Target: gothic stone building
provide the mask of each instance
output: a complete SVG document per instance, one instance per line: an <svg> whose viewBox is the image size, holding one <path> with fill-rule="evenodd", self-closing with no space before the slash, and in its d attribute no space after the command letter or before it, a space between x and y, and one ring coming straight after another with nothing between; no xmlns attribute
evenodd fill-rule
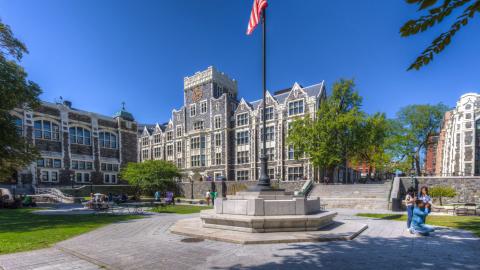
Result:
<svg viewBox="0 0 480 270"><path fill-rule="evenodd" d="M172 118L166 124L144 125L139 131L139 160L163 159L176 163L187 178L201 177L205 179L215 179L221 175L226 176L228 180L256 180L259 176L262 126L262 100L250 102L238 98L237 82L210 66L209 68L184 79L184 104L180 109L172 111ZM289 89L278 91L273 94L267 92L266 103L266 134L269 175L272 180L295 180L319 177L307 159L294 160L294 149L288 146L285 141L289 124L294 118L308 115L314 117L320 102L326 98L326 90L323 82L315 85L303 87L296 83Z"/></svg>
<svg viewBox="0 0 480 270"><path fill-rule="evenodd" d="M137 162L137 126L132 115L123 108L113 117L105 116L72 108L70 101L59 103L42 102L40 107L32 111L21 109L16 109L10 113L16 117L16 123L19 134L26 137L39 149L41 156L36 162L18 173L15 180L20 184L31 184L35 186L50 185L71 185L73 180L76 184L116 184L120 182L118 175L120 168L129 162Z"/></svg>

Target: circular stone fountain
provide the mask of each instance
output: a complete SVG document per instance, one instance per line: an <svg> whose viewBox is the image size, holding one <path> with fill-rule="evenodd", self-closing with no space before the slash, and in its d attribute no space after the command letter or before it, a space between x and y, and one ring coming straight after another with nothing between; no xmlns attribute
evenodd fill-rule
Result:
<svg viewBox="0 0 480 270"><path fill-rule="evenodd" d="M322 210L319 197L307 198L303 196L295 196L282 190L267 190L263 191L252 191L238 192L234 195L229 195L225 198L216 198L214 210L202 210L199 217L179 220L169 229L173 233L193 237L237 243L246 244L275 243L283 243L313 241L351 240L366 229L366 225L353 222L336 222L332 219L338 214L335 212Z"/></svg>

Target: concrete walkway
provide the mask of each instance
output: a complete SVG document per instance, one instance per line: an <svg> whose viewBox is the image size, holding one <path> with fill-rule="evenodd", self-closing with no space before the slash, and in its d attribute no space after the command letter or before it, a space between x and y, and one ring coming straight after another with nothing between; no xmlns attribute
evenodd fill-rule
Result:
<svg viewBox="0 0 480 270"><path fill-rule="evenodd" d="M352 216L352 210L339 213L338 220L353 219L368 224L369 228L353 241L315 243L249 245L240 245L206 240L198 242L182 242L183 237L169 233L168 229L176 220L196 215L181 215L161 214L149 216L144 219L127 221L114 224L105 227L60 243L52 248L22 253L11 254L0 256L0 269L8 270L19 269L136 269L290 269L417 269L479 269L480 261L480 239L467 232L440 228L432 237L415 237L406 232L404 222L368 219Z"/></svg>

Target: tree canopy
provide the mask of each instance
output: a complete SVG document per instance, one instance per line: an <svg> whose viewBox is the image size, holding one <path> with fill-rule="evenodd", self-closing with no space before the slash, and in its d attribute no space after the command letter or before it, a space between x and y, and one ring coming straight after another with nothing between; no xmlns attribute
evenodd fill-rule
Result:
<svg viewBox="0 0 480 270"><path fill-rule="evenodd" d="M368 162L374 168L384 163L379 160L384 160L383 152L383 145L388 127L384 114L376 114L368 117L361 109L361 98L355 88L354 81L341 79L333 85L331 95L321 102L316 115L313 119L307 116L299 118L290 124L290 128L286 142L293 145L297 159L304 153L308 156L315 167L327 169L327 174L332 174L334 168L340 166L346 167L348 161Z"/></svg>
<svg viewBox="0 0 480 270"><path fill-rule="evenodd" d="M426 48L416 59L414 63L411 64L408 70L414 69L418 70L432 61L434 57L434 54L439 54L450 44L452 39L457 32L469 23L476 13L480 11L480 0L445 0L441 1L435 0L406 0L407 3L417 5L419 6L419 11L425 11L426 14L416 19L409 20L401 27L400 32L402 37L408 37L425 31L440 23L458 9L465 7L462 12L450 26L449 30L442 33L432 41L431 45Z"/></svg>
<svg viewBox="0 0 480 270"><path fill-rule="evenodd" d="M180 176L178 168L171 162L163 160L148 160L141 163L128 163L127 166L122 169L121 174L121 178L126 181L131 185L137 187L142 192L151 194L156 191L165 191L170 188L174 188L175 183L174 183L173 179Z"/></svg>
<svg viewBox="0 0 480 270"><path fill-rule="evenodd" d="M38 151L27 140L18 133L14 122L15 118L11 115L11 111L15 108L32 108L39 105L39 101L38 97L41 92L40 87L33 82L27 79L27 73L19 64L24 54L28 53L26 46L19 40L15 38L9 26L0 21L0 120L0 180L7 179L17 170L28 165L38 157Z"/></svg>
<svg viewBox="0 0 480 270"><path fill-rule="evenodd" d="M443 104L440 103L435 105L423 104L425 105L411 105L401 108L397 113L397 118L392 121L392 132L390 140L390 145L392 152L398 165L397 169L406 172L408 168L416 170L418 176L421 172L421 158L425 151L430 136L435 135L439 133L442 121L445 113L449 108Z"/></svg>

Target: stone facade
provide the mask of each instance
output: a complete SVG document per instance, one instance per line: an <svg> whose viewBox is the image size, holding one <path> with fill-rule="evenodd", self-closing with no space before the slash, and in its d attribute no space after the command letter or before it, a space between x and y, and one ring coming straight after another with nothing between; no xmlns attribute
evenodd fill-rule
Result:
<svg viewBox="0 0 480 270"><path fill-rule="evenodd" d="M59 103L42 102L40 107L33 111L18 108L10 113L15 116L18 133L29 139L40 151L41 157L38 161L17 173L17 184L38 186L47 185L57 185L62 186L71 185L73 179L76 185L87 185L91 184L100 185L106 184L110 185L122 182L118 177L119 169L129 162L137 162L137 125L130 113L126 112L124 108L113 117L105 116L72 108L70 101Z"/></svg>
<svg viewBox="0 0 480 270"><path fill-rule="evenodd" d="M459 177L417 177L415 178L418 183L419 188L423 186L431 187L436 186L448 186L453 188L456 190L457 196L453 198L443 198L442 200L444 204L452 203L457 202L480 203L480 177ZM412 179L409 177L401 177L401 189L403 190L403 194L411 185Z"/></svg>
<svg viewBox="0 0 480 270"><path fill-rule="evenodd" d="M138 150L139 160L162 159L174 162L184 173L186 179L201 180L214 179L221 175L226 176L228 180L245 181L258 179L259 175L261 146L262 100L250 102L238 98L237 82L210 66L209 68L184 79L184 104L180 109L172 111L172 118L166 124L144 125L139 131ZM272 180L289 181L318 178L318 174L313 168L308 159L304 158L297 160L293 159L293 149L289 148L285 141L289 123L297 117L309 116L314 117L321 101L326 98L326 90L323 82L304 88L296 82L291 88L273 93L267 92L266 102L267 114L267 154L269 158L269 174Z"/></svg>
<svg viewBox="0 0 480 270"><path fill-rule="evenodd" d="M455 108L445 114L444 121L440 133L436 156L436 170L435 174L438 176L467 176L480 175L480 95L475 93L468 93L462 95Z"/></svg>

